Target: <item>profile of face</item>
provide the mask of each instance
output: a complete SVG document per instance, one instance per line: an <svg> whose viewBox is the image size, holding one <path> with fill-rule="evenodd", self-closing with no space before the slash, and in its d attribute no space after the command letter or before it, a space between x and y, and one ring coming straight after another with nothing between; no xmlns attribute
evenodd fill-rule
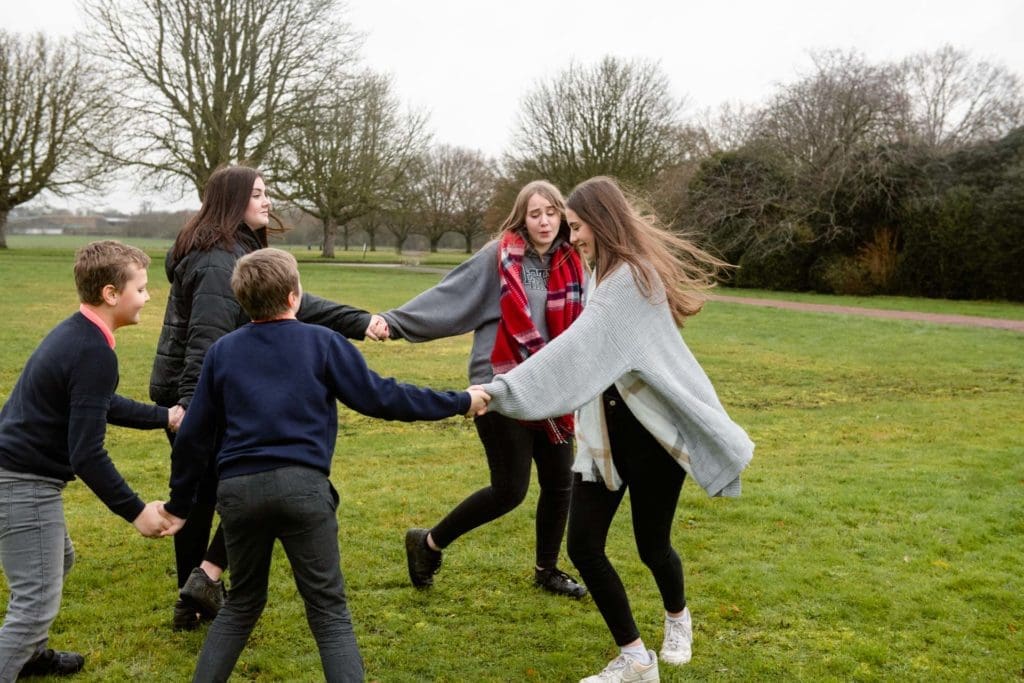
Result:
<svg viewBox="0 0 1024 683"><path fill-rule="evenodd" d="M148 282L147 269L131 264L128 268L130 276L121 291L115 292L112 285L108 285L110 291L105 293L105 298L112 306L114 329L139 323L141 310L150 299L150 295L147 288Z"/></svg>
<svg viewBox="0 0 1024 683"><path fill-rule="evenodd" d="M264 182L262 178L256 177L253 186L243 220L247 226L254 230L268 227L270 219L271 202L267 194Z"/></svg>
<svg viewBox="0 0 1024 683"><path fill-rule="evenodd" d="M529 240L537 252L542 255L546 253L558 235L561 218L559 210L554 204L540 193L534 193L527 202L525 222Z"/></svg>
<svg viewBox="0 0 1024 683"><path fill-rule="evenodd" d="M593 233L589 225L582 221L576 213L570 209L566 209L566 216L570 231L570 243L576 248L580 255L588 261L592 262L596 256L596 246Z"/></svg>

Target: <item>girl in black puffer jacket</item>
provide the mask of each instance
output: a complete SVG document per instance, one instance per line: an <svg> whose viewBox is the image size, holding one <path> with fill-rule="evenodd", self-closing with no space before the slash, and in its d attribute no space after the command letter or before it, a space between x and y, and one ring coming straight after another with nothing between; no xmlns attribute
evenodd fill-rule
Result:
<svg viewBox="0 0 1024 683"><path fill-rule="evenodd" d="M150 381L150 398L163 407L181 405L187 412L207 349L216 340L250 321L232 293L230 278L237 259L266 245L272 219L271 206L260 171L244 166L228 166L213 172L206 186L202 206L181 230L165 261L165 271L171 287ZM201 619L214 617L223 602L224 588L219 578L228 564L221 529L209 541L216 499L216 477L212 465L185 528L174 537L179 598L174 606L174 629L194 629ZM304 322L326 326L350 338L379 340L387 337L387 325L379 316L304 293L298 318Z"/></svg>

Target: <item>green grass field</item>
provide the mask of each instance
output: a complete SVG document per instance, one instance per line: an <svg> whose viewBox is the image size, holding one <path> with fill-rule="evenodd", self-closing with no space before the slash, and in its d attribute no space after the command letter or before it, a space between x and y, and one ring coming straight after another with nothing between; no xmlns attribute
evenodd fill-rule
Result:
<svg viewBox="0 0 1024 683"><path fill-rule="evenodd" d="M662 681L1011 681L1024 679L1024 580L1020 576L1024 516L1024 335L1008 331L803 313L713 302L684 328L684 336L716 385L725 405L758 445L739 500L711 500L691 482L684 487L673 538L685 564L688 602L694 618L694 660L683 668L662 667ZM523 507L461 539L449 549L435 588L421 593L408 585L402 541L406 527L430 525L487 480L487 468L472 425L468 420L407 424L371 420L341 407L333 480L340 493L341 560L369 681L574 681L599 670L616 652L592 601L570 602L532 587L535 485ZM67 517L78 555L51 638L52 646L86 653L81 681L188 681L204 635L169 630L174 588L172 542L142 539L77 481L66 492ZM27 357L43 335L77 306L71 276L71 249L19 248L0 253L0 321L0 401L5 400ZM318 657L282 552L275 559L269 604L232 678L247 681L321 681ZM396 306L439 280L437 274L302 264L306 290L372 310ZM388 375L441 388L463 388L470 338L465 336L424 345L359 343L373 368ZM162 433L110 428L107 445L120 470L146 500L167 496L168 450ZM650 647L659 647L662 609L653 580L637 558L625 505L612 528L608 551L626 584L643 637ZM150 270L152 298L140 325L118 332L122 394L143 400L167 291L160 266ZM975 314L1021 318L1022 306L991 303ZM921 310L970 314L972 306L956 302L922 302Z"/></svg>

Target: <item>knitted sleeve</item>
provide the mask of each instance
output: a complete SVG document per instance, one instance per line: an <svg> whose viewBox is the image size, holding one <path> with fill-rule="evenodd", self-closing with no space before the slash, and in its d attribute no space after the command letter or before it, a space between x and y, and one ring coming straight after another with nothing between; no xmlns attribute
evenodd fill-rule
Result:
<svg viewBox="0 0 1024 683"><path fill-rule="evenodd" d="M652 314L652 306L636 287L628 267L621 266L595 288L579 318L564 332L531 357L508 373L498 375L483 388L493 397L489 409L518 419L537 420L569 413L588 402L633 368L644 325L644 319Z"/></svg>

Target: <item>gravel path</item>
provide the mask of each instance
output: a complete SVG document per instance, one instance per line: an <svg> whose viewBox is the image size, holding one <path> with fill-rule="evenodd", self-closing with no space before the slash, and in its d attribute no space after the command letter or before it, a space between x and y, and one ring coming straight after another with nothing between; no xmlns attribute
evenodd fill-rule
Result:
<svg viewBox="0 0 1024 683"><path fill-rule="evenodd" d="M1024 320L1003 319L974 316L929 313L810 303L746 297L710 295L709 300L727 303L734 303L808 312L859 315L878 318L919 321L951 325L960 325L995 328L1024 332Z"/></svg>

